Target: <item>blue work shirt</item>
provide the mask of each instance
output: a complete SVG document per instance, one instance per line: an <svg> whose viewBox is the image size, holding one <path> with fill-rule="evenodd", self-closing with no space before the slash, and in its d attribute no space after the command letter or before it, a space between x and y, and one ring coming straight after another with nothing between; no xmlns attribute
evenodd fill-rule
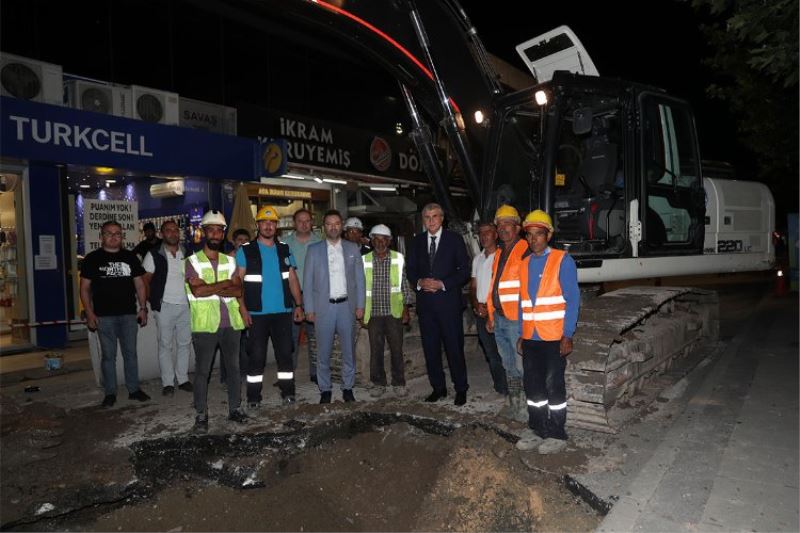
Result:
<svg viewBox="0 0 800 533"><path fill-rule="evenodd" d="M304 243L299 242L296 238L294 232L285 237L281 237L281 241L288 245L296 263L297 267L297 276L302 290L304 266L306 256L309 245L320 241L321 239L317 233L312 230L309 240Z"/></svg>
<svg viewBox="0 0 800 533"><path fill-rule="evenodd" d="M283 282L280 270L276 245L270 246L257 242L261 258L262 270L262 280L261 297L262 307L261 311L250 311L250 315L259 315L290 312L293 310L284 306ZM236 254L236 261L237 267L246 268L247 264L243 247L240 247ZM290 266L296 268L294 257L289 254Z"/></svg>
<svg viewBox="0 0 800 533"><path fill-rule="evenodd" d="M574 259L567 253L561 262L559 270L559 281L566 306L563 336L572 338L575 333L580 305L580 293L577 280L577 271ZM528 293L534 303L537 295L541 277L551 248L547 247L545 251L540 257L530 253L529 258L528 271ZM542 340L534 329L533 340ZM522 319L519 323L520 336L522 336ZM521 308L519 316L522 316Z"/></svg>

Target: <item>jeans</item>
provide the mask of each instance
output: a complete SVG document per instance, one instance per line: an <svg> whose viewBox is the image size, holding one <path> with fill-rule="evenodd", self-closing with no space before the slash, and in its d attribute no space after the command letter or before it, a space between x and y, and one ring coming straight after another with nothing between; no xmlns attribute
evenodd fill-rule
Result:
<svg viewBox="0 0 800 533"><path fill-rule="evenodd" d="M490 333L486 330L486 325L487 319L476 315L476 327L480 343L490 370L495 391L504 395L508 395L508 388L506 375L500 354L499 354L494 334Z"/></svg>
<svg viewBox="0 0 800 533"><path fill-rule="evenodd" d="M567 399L565 379L566 358L560 355L560 341L536 341L525 339L523 346L524 386L528 405L529 425L540 437L567 440L565 427L567 412Z"/></svg>
<svg viewBox="0 0 800 533"><path fill-rule="evenodd" d="M503 366L506 372L507 380L522 380L522 373L517 365L517 361L516 344L520 334L518 321L511 321L496 312L494 314L494 335L498 351L501 357Z"/></svg>
<svg viewBox="0 0 800 533"><path fill-rule="evenodd" d="M179 305L162 302L160 311L153 312L158 331L158 358L161 375L162 387L173 386L177 378L177 384L182 384L188 381L188 371L191 341L192 343L189 305ZM174 363L172 354L173 338L177 344L177 351Z"/></svg>
<svg viewBox="0 0 800 533"><path fill-rule="evenodd" d="M97 318L98 325L97 330L101 345L102 357L101 365L105 395L117 395L117 378L116 365L118 340L124 364L125 385L130 394L139 390L137 343L138 326L136 314L128 315L104 316Z"/></svg>
<svg viewBox="0 0 800 533"><path fill-rule="evenodd" d="M207 397L209 376L217 345L219 345L222 359L224 359L227 370L227 385L229 414L238 409L241 403L241 379L239 369L239 345L241 332L229 327L220 329L214 333L192 333L196 361L195 368L194 397L194 405L198 414L207 415Z"/></svg>
<svg viewBox="0 0 800 533"><path fill-rule="evenodd" d="M370 381L377 385L386 386L387 382L384 361L384 347L387 340L389 345L391 356L392 386L405 386L403 347L403 325L401 319L390 316L372 316L367 324L370 346Z"/></svg>

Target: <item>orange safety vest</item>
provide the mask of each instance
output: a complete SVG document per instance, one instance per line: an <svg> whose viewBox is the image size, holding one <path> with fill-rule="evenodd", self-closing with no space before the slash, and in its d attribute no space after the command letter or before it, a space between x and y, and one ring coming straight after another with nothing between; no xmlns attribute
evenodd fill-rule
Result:
<svg viewBox="0 0 800 533"><path fill-rule="evenodd" d="M521 285L520 289L522 314L522 333L524 339L532 339L535 331L542 340L549 341L554 341L562 339L564 328L564 319L566 311L566 302L563 296L559 278L560 265L566 253L561 250L551 249L548 255L539 285L535 302L532 301L528 291L530 256L525 259L521 266L520 279Z"/></svg>
<svg viewBox="0 0 800 533"><path fill-rule="evenodd" d="M498 292L503 314L508 320L517 321L518 317L521 266L523 262L522 256L528 249L527 241L520 239L511 251L502 271L498 286ZM487 300L487 309L490 321L494 320L495 307L492 292L494 288L496 276L502 250L498 250L494 258L491 281Z"/></svg>

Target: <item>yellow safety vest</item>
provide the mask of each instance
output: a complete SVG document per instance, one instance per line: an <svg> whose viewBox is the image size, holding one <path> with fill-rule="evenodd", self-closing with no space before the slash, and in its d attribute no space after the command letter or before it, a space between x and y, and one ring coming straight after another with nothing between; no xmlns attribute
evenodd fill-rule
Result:
<svg viewBox="0 0 800 533"><path fill-rule="evenodd" d="M221 320L220 301L226 304L231 325L236 330L244 330L244 324L239 311L239 305L237 299L233 297L222 297L215 295L204 297L194 297L188 282L185 287L190 306L191 320L191 331L197 333L214 333L218 331ZM186 259L204 282L210 284L226 280L232 279L236 269L235 260L220 252L216 273L206 254L202 250Z"/></svg>
<svg viewBox="0 0 800 533"><path fill-rule="evenodd" d="M403 309L404 300L402 290L402 280L401 278L404 266L404 256L398 252L390 250L390 305L392 317L401 318ZM363 257L366 287L366 301L363 322L367 324L371 315L372 299L373 275L373 262L374 252L370 252Z"/></svg>

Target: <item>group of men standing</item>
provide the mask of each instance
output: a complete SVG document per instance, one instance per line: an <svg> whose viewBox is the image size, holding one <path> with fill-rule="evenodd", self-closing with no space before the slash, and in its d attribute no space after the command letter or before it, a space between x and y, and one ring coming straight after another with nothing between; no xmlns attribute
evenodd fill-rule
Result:
<svg viewBox="0 0 800 533"><path fill-rule="evenodd" d="M424 401L437 402L448 395L440 348L444 347L457 406L465 404L469 387L464 352L462 286L472 277L471 302L496 391L507 396L510 412L526 405L529 429L517 446L549 453L562 449L565 441L566 397L564 382L565 356L571 352L579 302L575 264L567 254L547 246L554 230L548 214L536 210L522 222L514 207L500 206L493 223L478 227L483 251L470 262L462 236L443 228L444 212L438 204L427 204L422 211L424 231L413 238L406 257L390 248L393 233L382 223L370 229L371 248L363 241L363 224L357 219L344 220L335 209L323 214L321 239L312 232L311 213L303 208L294 214L295 233L279 241L277 209L264 206L256 215L257 233L253 240L242 230L237 231L234 258L223 253L225 218L217 211L208 211L201 222L205 238L204 248L192 255L180 246L178 225L169 220L161 226L162 239L145 254L143 268L135 255L121 247L121 229L115 222L107 222L101 230L101 249L86 256L81 272L81 295L90 328L100 333L106 407L116 401L116 343L120 340L129 398L144 401L150 398L139 388L136 364L136 323L147 324L147 297L159 328L159 361L164 395L173 395L176 387L194 393L195 427L200 431L208 428L207 397L208 382L216 348L220 348L228 392L229 420L243 423L247 417L241 407L241 380L244 375L248 410L255 411L261 404L268 341L272 341L278 368L277 382L284 404L294 403L300 331L308 339L310 378L320 389L320 403L332 402L331 357L336 335L342 352L341 391L344 402L355 402L355 337L362 324L369 332L371 394L379 398L388 387L383 354L387 340L391 354L391 384L397 396L406 396L402 343L404 324L408 323L412 292L416 294L417 313L431 391ZM189 342L194 344L196 367L194 386L188 376ZM177 344L176 360L171 359L173 338Z"/></svg>

